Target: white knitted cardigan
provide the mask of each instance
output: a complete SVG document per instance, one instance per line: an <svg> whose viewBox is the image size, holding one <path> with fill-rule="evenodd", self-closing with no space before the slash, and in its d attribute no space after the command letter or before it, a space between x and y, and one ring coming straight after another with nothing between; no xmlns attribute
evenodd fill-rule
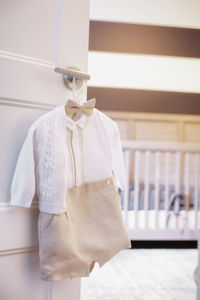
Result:
<svg viewBox="0 0 200 300"><path fill-rule="evenodd" d="M26 138L20 151L13 178L11 188L11 199L10 204L15 206L30 207L34 200L38 201L39 209L45 212L60 214L67 210L65 198L66 192L66 169L65 132L66 120L60 112L64 106L59 106L38 118L30 127ZM101 144L106 154L110 171L110 175L114 174L114 180L120 189L124 191L125 181L125 173L122 149L121 145L119 129L116 123L102 112L95 108L91 117L93 124L98 132L98 136L101 140Z"/></svg>

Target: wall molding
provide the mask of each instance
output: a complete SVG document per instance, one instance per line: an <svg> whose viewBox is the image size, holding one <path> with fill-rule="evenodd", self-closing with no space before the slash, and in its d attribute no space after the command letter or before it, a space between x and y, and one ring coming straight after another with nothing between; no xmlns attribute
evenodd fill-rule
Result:
<svg viewBox="0 0 200 300"><path fill-rule="evenodd" d="M36 65L43 67L50 68L50 69L54 69L55 68L55 64L53 62L46 60L41 59L34 57L28 56L13 52L6 51L4 50L0 50L0 58L14 60L18 62L23 62Z"/></svg>
<svg viewBox="0 0 200 300"><path fill-rule="evenodd" d="M56 105L54 105L47 103L38 102L34 101L24 100L14 98L6 97L0 97L0 105L11 106L23 107L28 108L42 109L47 110L52 109L56 107Z"/></svg>
<svg viewBox="0 0 200 300"><path fill-rule="evenodd" d="M9 205L11 204L7 201L1 201L0 204L0 212L11 210L15 210L16 208L15 206ZM38 204L35 200L35 203L33 200L31 207L27 209L35 209L37 208L38 210Z"/></svg>
<svg viewBox="0 0 200 300"><path fill-rule="evenodd" d="M3 256L8 256L12 255L21 254L33 252L37 252L39 248L38 245L32 245L34 246L30 246L17 248L6 249L0 250L0 257Z"/></svg>
<svg viewBox="0 0 200 300"><path fill-rule="evenodd" d="M10 205L9 202L3 201L1 201L0 204L0 212L3 211L14 210L15 208L15 207Z"/></svg>

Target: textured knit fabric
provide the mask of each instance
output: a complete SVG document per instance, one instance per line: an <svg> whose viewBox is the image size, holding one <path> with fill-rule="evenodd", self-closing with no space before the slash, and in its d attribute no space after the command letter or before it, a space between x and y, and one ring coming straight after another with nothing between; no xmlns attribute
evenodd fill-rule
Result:
<svg viewBox="0 0 200 300"><path fill-rule="evenodd" d="M125 173L123 155L118 124L94 107L92 115L82 114L78 120L74 121L66 115L65 109L65 105L61 105L38 118L31 126L23 144L16 165L11 187L11 199L10 204L15 206L30 207L34 199L38 202L40 211L48 213L61 214L67 211L67 207L66 192L67 188L80 185L84 182L88 183L103 180L112 176L116 186L123 190L125 185Z"/></svg>
<svg viewBox="0 0 200 300"><path fill-rule="evenodd" d="M50 214L40 211L38 229L41 278L44 280L59 280L64 278L83 277L88 277L93 268L96 260L101 268L103 265L122 249L131 248L131 244L127 232L123 223L120 201L120 197L117 191L112 177L91 183L85 183L77 187L68 188L67 193L68 211L62 214Z"/></svg>

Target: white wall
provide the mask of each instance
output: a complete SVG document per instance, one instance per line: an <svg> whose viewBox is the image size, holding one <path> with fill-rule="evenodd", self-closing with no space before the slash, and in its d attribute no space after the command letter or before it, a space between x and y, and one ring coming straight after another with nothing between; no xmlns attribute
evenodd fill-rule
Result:
<svg viewBox="0 0 200 300"><path fill-rule="evenodd" d="M199 81L200 75L200 59L195 58L158 55L132 54L119 53L96 51L89 51L89 72L93 75L87 86L106 87L115 88L152 90L199 93L200 89ZM176 27L195 28L200 29L200 0L169 0L165 1L157 0L113 0L105 1L91 0L90 7L90 20L124 23L131 23L146 24ZM116 35L115 39L120 41L120 37Z"/></svg>
<svg viewBox="0 0 200 300"><path fill-rule="evenodd" d="M200 93L200 86L199 82L200 74L200 59L172 57L149 55L125 54L100 52L96 51L89 51L89 71L93 75L88 85L90 86L120 88L154 90Z"/></svg>
<svg viewBox="0 0 200 300"><path fill-rule="evenodd" d="M138 23L147 24L161 25L166 26L183 27L194 28L200 28L200 0L166 0L168 1L160 0L110 0L108 1L104 0L100 1L96 0L91 0L90 7L90 20L100 20L118 22Z"/></svg>

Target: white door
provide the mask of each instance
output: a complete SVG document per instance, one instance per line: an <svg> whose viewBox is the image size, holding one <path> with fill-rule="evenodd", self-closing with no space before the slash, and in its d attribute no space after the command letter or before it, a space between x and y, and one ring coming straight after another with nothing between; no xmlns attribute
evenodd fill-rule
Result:
<svg viewBox="0 0 200 300"><path fill-rule="evenodd" d="M87 73L88 53L89 18L89 0L57 0L52 1L44 0L20 0L16 1L10 0L0 1L0 138L0 180L1 184L0 195L0 300L42 300L47 298L47 287L44 287L44 282L40 279L38 254L37 225L38 212L37 208L9 208L10 194L10 186L17 158L29 127L34 120L54 107L66 102L70 94L62 80L62 76L54 71L55 63L61 66L76 66ZM75 278L53 283L53 300L76 300L80 299L80 279ZM85 89L84 95L88 94Z"/></svg>

